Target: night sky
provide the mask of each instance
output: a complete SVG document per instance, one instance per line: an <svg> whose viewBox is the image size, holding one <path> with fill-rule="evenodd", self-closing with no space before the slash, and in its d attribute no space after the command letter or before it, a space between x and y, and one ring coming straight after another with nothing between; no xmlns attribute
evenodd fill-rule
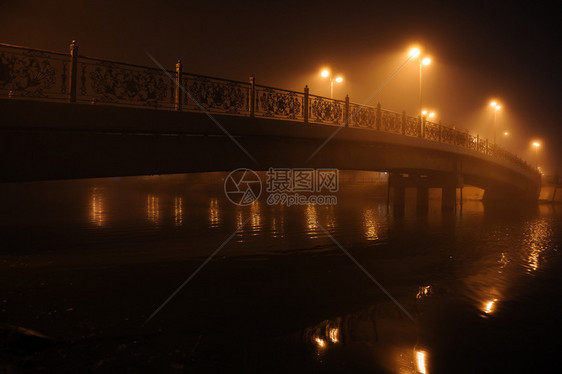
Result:
<svg viewBox="0 0 562 374"><path fill-rule="evenodd" d="M342 99L348 93L352 102L363 103L405 59L411 46L417 44L433 61L423 72L423 106L437 111L437 119L492 139L492 111L488 104L495 97L503 106L498 115L498 143L535 164L535 153L529 149L531 141L536 139L542 142L539 162L546 174L562 173L561 125L559 120L562 88L560 10L556 4L470 2L442 4L430 1L403 2L315 1L254 2L248 1L219 2L215 1L104 1L63 0L51 1L29 0L0 1L0 42L66 52L71 39L77 39L82 55L153 66L147 52L172 70L178 57L183 61L184 71L245 81L254 73L258 84L302 91L306 83L314 94L329 96L329 83L318 75L322 67L330 67L335 74L341 74L346 80L335 88L335 97ZM418 103L418 65L412 60L368 103L375 106L378 101L384 108L416 115ZM511 133L506 139L500 135L505 129Z"/></svg>

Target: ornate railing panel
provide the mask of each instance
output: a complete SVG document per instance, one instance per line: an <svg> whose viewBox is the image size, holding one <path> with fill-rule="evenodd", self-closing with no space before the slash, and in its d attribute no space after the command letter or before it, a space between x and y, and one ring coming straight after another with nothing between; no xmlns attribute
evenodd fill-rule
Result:
<svg viewBox="0 0 562 374"><path fill-rule="evenodd" d="M280 118L291 120L295 120L304 121L304 109L303 105L304 101L304 94L302 93L262 86L255 86L255 116L263 117Z"/></svg>
<svg viewBox="0 0 562 374"><path fill-rule="evenodd" d="M455 133L456 131L454 129L446 127L443 127L442 130L442 140L440 140L444 143L453 144L455 144L455 139L456 135Z"/></svg>
<svg viewBox="0 0 562 374"><path fill-rule="evenodd" d="M399 113L389 112L391 111L381 110L381 126L380 130L382 131L396 133L401 133L402 121L402 117Z"/></svg>
<svg viewBox="0 0 562 374"><path fill-rule="evenodd" d="M436 141L440 141L440 125L432 122L426 121L424 125L424 138L429 140Z"/></svg>
<svg viewBox="0 0 562 374"><path fill-rule="evenodd" d="M174 77L174 72L164 72L159 69L101 60L92 58L80 57L78 61L77 72L77 102L83 102L130 106L137 106L160 109L168 109L173 108L175 82L169 77Z"/></svg>
<svg viewBox="0 0 562 374"><path fill-rule="evenodd" d="M468 138L468 134L466 131L462 132L464 131L455 130L455 142L454 144L458 146L467 147Z"/></svg>
<svg viewBox="0 0 562 374"><path fill-rule="evenodd" d="M419 119L414 117L406 116L405 119L405 125L404 134L408 136L412 136L415 137L419 136L420 127L419 120Z"/></svg>
<svg viewBox="0 0 562 374"><path fill-rule="evenodd" d="M491 145L490 145L486 142L482 142L480 146L480 152L481 152L488 155L492 155L493 153Z"/></svg>
<svg viewBox="0 0 562 374"><path fill-rule="evenodd" d="M201 107L210 112L237 115L248 115L249 109L249 83L235 81L194 75L184 74L182 81L183 86L188 94L183 93L183 110L201 110Z"/></svg>
<svg viewBox="0 0 562 374"><path fill-rule="evenodd" d="M467 148L474 150L478 150L478 137L476 137L469 135L468 137L468 141Z"/></svg>
<svg viewBox="0 0 562 374"><path fill-rule="evenodd" d="M68 68L70 61L70 55L59 53L5 45L0 45L0 94L5 97L8 96L14 98L19 97L29 99L52 100L58 101L67 100L68 96L67 92L68 88Z"/></svg>
<svg viewBox="0 0 562 374"><path fill-rule="evenodd" d="M345 102L333 99L330 99L314 95L309 95L309 122L322 123L341 125L344 123L344 108Z"/></svg>
<svg viewBox="0 0 562 374"><path fill-rule="evenodd" d="M355 127L372 128L376 128L376 109L372 107L351 103L350 104L349 112L350 120L350 126Z"/></svg>

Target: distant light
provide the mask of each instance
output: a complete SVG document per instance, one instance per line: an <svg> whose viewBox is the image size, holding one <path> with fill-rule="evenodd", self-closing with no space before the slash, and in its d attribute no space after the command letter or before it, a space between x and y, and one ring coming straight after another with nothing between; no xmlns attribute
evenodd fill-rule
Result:
<svg viewBox="0 0 562 374"><path fill-rule="evenodd" d="M322 77L328 77L330 74L331 73L327 70L323 70L321 73Z"/></svg>
<svg viewBox="0 0 562 374"><path fill-rule="evenodd" d="M533 142L532 145L537 148L540 147L540 143L538 142Z"/></svg>
<svg viewBox="0 0 562 374"><path fill-rule="evenodd" d="M335 328L331 328L329 331L329 335L328 333L330 339L333 343L337 343L339 340L339 329Z"/></svg>
<svg viewBox="0 0 562 374"><path fill-rule="evenodd" d="M423 65L429 65L431 62L430 58L426 58L428 57L425 58L421 61Z"/></svg>
<svg viewBox="0 0 562 374"><path fill-rule="evenodd" d="M494 304L497 300L498 299L493 299L495 300L490 301L485 304L484 313L489 314L493 311Z"/></svg>
<svg viewBox="0 0 562 374"><path fill-rule="evenodd" d="M497 106L497 103L494 101L493 100L490 104L490 106L495 107Z"/></svg>
<svg viewBox="0 0 562 374"><path fill-rule="evenodd" d="M412 58L418 57L420 55L420 51L419 48L412 48L409 52L409 56Z"/></svg>
<svg viewBox="0 0 562 374"><path fill-rule="evenodd" d="M507 132L506 130L504 133L504 136L508 136L509 134L508 130Z"/></svg>
<svg viewBox="0 0 562 374"><path fill-rule="evenodd" d="M418 371L423 374L425 374L427 373L426 362L426 356L425 352L421 351L417 351L416 354L416 359Z"/></svg>
<svg viewBox="0 0 562 374"><path fill-rule="evenodd" d="M497 110L501 109L501 107L502 106L498 105L494 108Z"/></svg>
<svg viewBox="0 0 562 374"><path fill-rule="evenodd" d="M342 77L338 77L335 79L337 83L341 83L343 80L343 78Z"/></svg>
<svg viewBox="0 0 562 374"><path fill-rule="evenodd" d="M429 113L429 118L431 118L435 117L435 113L434 112L430 112L432 113Z"/></svg>
<svg viewBox="0 0 562 374"><path fill-rule="evenodd" d="M423 110L422 113L422 115L427 115L428 112L425 110Z"/></svg>
<svg viewBox="0 0 562 374"><path fill-rule="evenodd" d="M326 343L325 342L324 340L318 337L316 339L315 337L316 344L317 342L318 347L324 347Z"/></svg>

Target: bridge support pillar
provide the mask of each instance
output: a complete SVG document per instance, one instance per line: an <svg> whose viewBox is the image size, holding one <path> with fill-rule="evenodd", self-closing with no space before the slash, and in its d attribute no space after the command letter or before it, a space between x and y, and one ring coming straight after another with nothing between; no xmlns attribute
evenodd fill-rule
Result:
<svg viewBox="0 0 562 374"><path fill-rule="evenodd" d="M434 175L402 174L392 173L389 177L389 187L392 192L393 205L395 209L403 209L405 204L405 188L416 188L417 192L416 205L417 210L421 212L427 211L429 204L429 188L441 188L442 192L442 210L447 211L456 209L456 192L457 186L462 186L462 177L449 174Z"/></svg>
<svg viewBox="0 0 562 374"><path fill-rule="evenodd" d="M392 186L393 198L393 206L396 211L401 211L404 209L405 205L405 187L401 186L394 186L393 188Z"/></svg>
<svg viewBox="0 0 562 374"><path fill-rule="evenodd" d="M428 210L429 200L429 188L424 186L419 186L421 187L417 187L416 207L418 211L426 211Z"/></svg>
<svg viewBox="0 0 562 374"><path fill-rule="evenodd" d="M445 211L450 211L455 209L456 207L456 185L454 184L448 184L442 187L442 210Z"/></svg>

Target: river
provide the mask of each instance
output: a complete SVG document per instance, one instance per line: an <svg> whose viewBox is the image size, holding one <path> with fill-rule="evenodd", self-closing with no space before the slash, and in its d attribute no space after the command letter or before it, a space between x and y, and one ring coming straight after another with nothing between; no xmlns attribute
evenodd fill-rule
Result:
<svg viewBox="0 0 562 374"><path fill-rule="evenodd" d="M109 178L6 184L0 185L2 248L0 255L0 367L9 373L49 372L340 373L354 372L385 373L465 373L542 372L561 369L559 342L562 275L559 251L562 233L562 206L554 204L484 204L480 201L466 201L453 212L442 212L438 200L431 200L427 212L418 212L409 203L402 214L387 206L385 186L358 183L339 189L336 205L269 205L263 196L249 206L236 206L226 198L221 182L227 173L211 175L179 175Z"/></svg>

